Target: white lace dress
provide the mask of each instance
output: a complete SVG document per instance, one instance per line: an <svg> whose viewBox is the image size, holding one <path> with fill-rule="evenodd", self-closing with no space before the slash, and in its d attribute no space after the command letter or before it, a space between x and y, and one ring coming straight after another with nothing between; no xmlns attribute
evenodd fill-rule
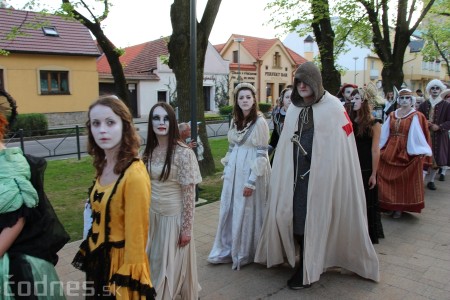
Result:
<svg viewBox="0 0 450 300"><path fill-rule="evenodd" d="M166 152L154 152L149 168L151 180L151 197L149 237L146 251L150 261L151 279L157 294L157 299L173 299L181 297L181 299L198 299L198 292L200 288L198 283L194 237L192 231L195 203L195 185L202 181L196 157L193 151L189 147L177 146L175 150L169 177L166 181L158 180L165 162ZM177 246L181 232L191 236L190 243L184 247Z"/></svg>
<svg viewBox="0 0 450 300"><path fill-rule="evenodd" d="M239 131L233 125L228 134L229 150L221 162L225 165L224 172L224 180L221 198L219 224L213 247L208 258L209 263L227 263L232 262L232 269L238 269L242 266L253 262L265 213L265 206L268 193L268 188L270 173L270 168L267 151L268 150L269 130L267 123L261 115L254 124ZM244 187L252 188L254 193L249 197L243 197Z"/></svg>

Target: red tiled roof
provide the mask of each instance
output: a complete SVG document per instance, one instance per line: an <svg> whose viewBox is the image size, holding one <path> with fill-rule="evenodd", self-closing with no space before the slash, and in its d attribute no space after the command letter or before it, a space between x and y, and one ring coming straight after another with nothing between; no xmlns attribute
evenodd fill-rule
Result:
<svg viewBox="0 0 450 300"><path fill-rule="evenodd" d="M237 35L233 34L231 38L238 37L243 37L245 41L241 42L241 46L245 48L254 58L258 60L262 58L266 53L275 43L279 41L277 38L269 39L254 37L249 36Z"/></svg>
<svg viewBox="0 0 450 300"><path fill-rule="evenodd" d="M224 43L222 44L214 45L214 48L218 51L216 52L220 53L226 44Z"/></svg>
<svg viewBox="0 0 450 300"><path fill-rule="evenodd" d="M256 67L254 64L242 64L241 62L240 67L240 69L243 71L256 71L257 68ZM230 63L229 68L231 70L238 70L239 68L239 64L237 63Z"/></svg>
<svg viewBox="0 0 450 300"><path fill-rule="evenodd" d="M308 61L303 57L291 49L285 46L286 49L290 55L297 65L303 64L304 63Z"/></svg>
<svg viewBox="0 0 450 300"><path fill-rule="evenodd" d="M276 38L270 39L241 35L236 34L232 34L229 41L235 38L240 37L244 38L244 42L241 42L241 46L244 48L257 60L261 59L261 58L280 40ZM306 59L291 49L282 44L291 57L297 65L299 65L307 61ZM214 46L219 53L221 53L227 44L228 43L220 44ZM231 69L233 64L230 64Z"/></svg>
<svg viewBox="0 0 450 300"><path fill-rule="evenodd" d="M99 56L100 54L92 37L88 29L77 21L67 20L55 15L43 15L38 13L11 9L0 8L0 48L11 52L52 54L65 55ZM26 35L17 36L12 40L7 40L6 36L10 33L12 28L17 28L21 26L21 31ZM55 27L59 36L46 36L41 27L46 26ZM32 28L33 23L38 28Z"/></svg>
<svg viewBox="0 0 450 300"><path fill-rule="evenodd" d="M167 43L165 38L160 38L160 39L125 48L125 53L119 58L124 68L125 77L130 78L143 79L145 78L158 79L158 75L151 74L151 70L157 68L157 60L160 55L168 55ZM97 69L99 73L104 75L111 74L111 69L104 54L97 62Z"/></svg>

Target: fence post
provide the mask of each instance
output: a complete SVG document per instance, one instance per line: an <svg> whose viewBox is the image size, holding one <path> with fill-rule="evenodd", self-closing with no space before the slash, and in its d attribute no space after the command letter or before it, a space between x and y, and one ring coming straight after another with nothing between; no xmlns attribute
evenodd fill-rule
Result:
<svg viewBox="0 0 450 300"><path fill-rule="evenodd" d="M19 129L19 135L21 148L23 153L25 154L24 142L23 133L23 129Z"/></svg>
<svg viewBox="0 0 450 300"><path fill-rule="evenodd" d="M80 145L79 128L78 124L77 126L76 124L76 136L77 150L78 160L81 160Z"/></svg>

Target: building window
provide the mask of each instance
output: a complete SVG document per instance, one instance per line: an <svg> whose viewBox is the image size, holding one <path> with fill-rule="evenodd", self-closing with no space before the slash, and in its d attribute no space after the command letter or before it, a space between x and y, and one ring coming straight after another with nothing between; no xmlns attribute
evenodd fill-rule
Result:
<svg viewBox="0 0 450 300"><path fill-rule="evenodd" d="M69 94L68 71L40 71L40 80L41 94L47 95L60 94Z"/></svg>
<svg viewBox="0 0 450 300"><path fill-rule="evenodd" d="M160 102L167 102L167 92L165 91L158 91L157 94L157 101Z"/></svg>
<svg viewBox="0 0 450 300"><path fill-rule="evenodd" d="M0 69L0 89L4 90L4 80L3 73L3 69Z"/></svg>
<svg viewBox="0 0 450 300"><path fill-rule="evenodd" d="M233 63L238 63L238 51L236 50L237 51L233 51Z"/></svg>
<svg viewBox="0 0 450 300"><path fill-rule="evenodd" d="M277 68L281 67L281 54L280 56L279 52L275 52L274 56L273 57L273 67L277 67Z"/></svg>
<svg viewBox="0 0 450 300"><path fill-rule="evenodd" d="M44 35L49 36L55 36L55 37L59 36L59 34L56 29L56 27L49 27L45 26L43 27L42 28L42 29L44 33Z"/></svg>

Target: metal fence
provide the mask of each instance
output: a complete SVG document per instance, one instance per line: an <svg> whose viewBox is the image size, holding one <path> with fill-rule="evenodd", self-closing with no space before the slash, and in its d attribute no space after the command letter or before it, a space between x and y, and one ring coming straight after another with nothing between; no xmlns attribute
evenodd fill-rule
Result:
<svg viewBox="0 0 450 300"><path fill-rule="evenodd" d="M10 132L4 143L9 147L20 147L24 153L47 158L68 157L76 156L80 160L82 155L87 153L87 138L85 126L75 125L48 129L46 135L36 135L37 131L25 131L21 129L16 132ZM226 136L229 128L230 121L230 117L225 117L221 119L204 122L208 138ZM148 121L136 121L135 124L142 141L142 146L146 145L148 125ZM271 119L266 119L271 129L273 126Z"/></svg>

